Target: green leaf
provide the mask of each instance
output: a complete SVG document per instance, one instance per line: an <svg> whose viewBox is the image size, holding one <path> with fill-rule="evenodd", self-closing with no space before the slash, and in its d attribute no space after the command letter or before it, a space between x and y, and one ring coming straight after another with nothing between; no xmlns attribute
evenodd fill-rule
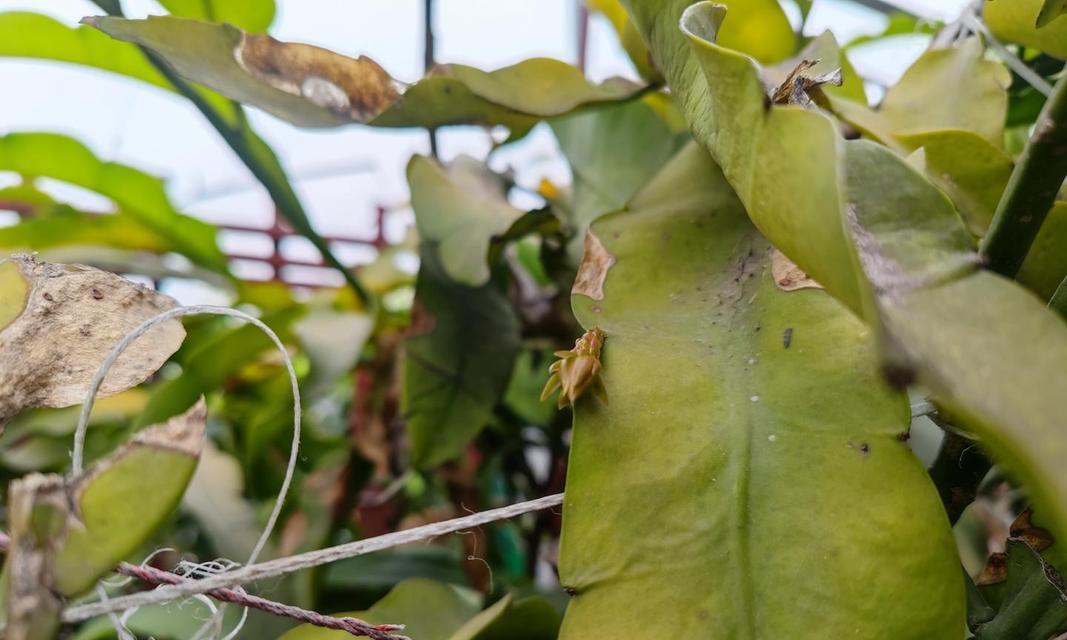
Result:
<svg viewBox="0 0 1067 640"><path fill-rule="evenodd" d="M1041 554L1021 538L1008 537L1005 554L1001 554L1005 567L1001 582L992 584L980 585L983 590L995 589L999 606L994 618L977 625L974 630L976 640L1048 640L1067 630L1067 593L1060 573L1043 558Z"/></svg>
<svg viewBox="0 0 1067 640"><path fill-rule="evenodd" d="M171 91L175 90L172 84L154 67L141 50L135 46L112 39L89 26L70 27L48 16L29 12L0 12L0 56L6 57L51 60L82 65L118 74L145 82L153 86ZM236 122L236 111L228 101L214 93L203 91L200 95L230 122Z"/></svg>
<svg viewBox="0 0 1067 640"><path fill-rule="evenodd" d="M1048 214L1019 272L1017 279L1044 300L1050 299L1060 284L1067 276L1067 201L1058 201Z"/></svg>
<svg viewBox="0 0 1067 640"><path fill-rule="evenodd" d="M400 84L369 57L354 59L317 47L246 34L235 27L172 17L151 17L145 21L116 18L87 18L89 23L116 38L146 46L164 58L182 76L205 85L239 102L256 106L298 126L329 127L356 122L379 126L402 127L419 126L434 127L452 124L505 125L514 131L526 131L539 119L567 113L585 105L627 99L642 89L618 78L597 86L589 83L576 68L556 60L536 58L489 73L463 65L438 66L430 76L401 91Z"/></svg>
<svg viewBox="0 0 1067 640"><path fill-rule="evenodd" d="M560 616L553 606L544 598L533 596L516 601L508 594L491 606L472 618L451 636L448 640L556 640L560 625Z"/></svg>
<svg viewBox="0 0 1067 640"><path fill-rule="evenodd" d="M274 0L159 0L160 4L172 15L198 19L210 22L223 22L232 24L244 30L255 33L266 32L274 20L276 10Z"/></svg>
<svg viewBox="0 0 1067 640"><path fill-rule="evenodd" d="M413 578L424 578L457 585L465 585L469 582L462 569L463 557L456 549L437 545L403 547L341 560L324 568L323 585L329 589L348 590L386 590L402 580Z"/></svg>
<svg viewBox="0 0 1067 640"><path fill-rule="evenodd" d="M144 321L173 307L175 303L168 297L125 280L113 274L83 266L43 263L28 255L16 255L3 265L4 278L7 282L2 291L5 301L25 301L17 316L0 331L0 387L5 391L0 397L0 425L23 409L34 407L63 407L82 403L94 375L115 344ZM185 334L180 322L171 319L155 327L128 348L111 369L100 390L101 395L115 394L139 384L156 371L179 347ZM11 264L18 268L18 278L12 268Z"/></svg>
<svg viewBox="0 0 1067 640"><path fill-rule="evenodd" d="M418 234L421 240L435 245L445 274L456 283L472 287L484 286L490 279L489 249L492 240L505 234L524 213L508 203L504 182L482 163L467 156L459 156L445 168L431 158L416 155L408 162L407 175Z"/></svg>
<svg viewBox="0 0 1067 640"><path fill-rule="evenodd" d="M70 483L68 490L73 510L71 517L77 519L68 526L67 535L54 562L54 588L67 597L77 596L91 588L95 582L141 546L154 531L176 508L196 467L204 437L206 408L202 400L187 413L137 433L130 442L107 458L97 462Z"/></svg>
<svg viewBox="0 0 1067 640"><path fill-rule="evenodd" d="M93 191L111 199L123 215L129 216L158 235L169 238L173 248L203 267L227 273L227 260L216 244L216 232L213 226L177 212L170 203L161 180L125 165L100 160L86 147L72 138L50 133L14 133L0 137L0 170L14 171L25 176L48 177Z"/></svg>
<svg viewBox="0 0 1067 640"><path fill-rule="evenodd" d="M399 583L387 595L366 611L348 612L333 615L355 617L373 624L403 624L408 625L402 633L416 640L446 640L479 610L477 597L466 590L421 578L412 578ZM346 632L329 630L305 624L285 634L280 640L344 640L353 637Z"/></svg>
<svg viewBox="0 0 1067 640"><path fill-rule="evenodd" d="M983 9L983 19L994 35L1003 40L1018 43L1038 50L1060 59L1067 59L1067 20L1051 20L1039 27L1043 11L1046 17L1055 13L1047 11L1047 6L1055 0L986 0Z"/></svg>
<svg viewBox="0 0 1067 640"><path fill-rule="evenodd" d="M89 66L134 78L165 89L172 90L171 84L154 68L141 51L126 43L116 41L88 26L72 28L48 16L29 12L0 12L0 56L51 60Z"/></svg>
<svg viewBox="0 0 1067 640"><path fill-rule="evenodd" d="M475 289L458 284L447 278L435 249L427 245L420 254L422 260L416 287L416 304L412 331L405 342L406 354L403 364L402 404L410 443L412 464L418 468L430 468L457 456L491 419L494 408L504 394L520 344L518 319L507 298L493 281Z"/></svg>
<svg viewBox="0 0 1067 640"><path fill-rule="evenodd" d="M833 122L823 114L794 107L764 108L765 98L753 61L714 43L715 28L723 19L723 8L706 2L692 6L681 20L692 48L680 47L681 33L673 29L683 9L680 1L667 12L644 1L633 5L649 24L656 24L653 53L669 55L659 61L701 141L709 148L758 227L786 254L830 292L873 325L880 337L885 371L899 385L916 377L964 426L980 435L984 445L1020 479L1061 536L1067 534L1067 473L1062 463L1067 447L1061 435L1062 398L1067 396L1067 378L1055 374L1067 359L1067 326L1038 300L1015 284L979 270L973 243L946 197L890 150L867 141L840 140Z"/></svg>
<svg viewBox="0 0 1067 640"><path fill-rule="evenodd" d="M985 234L1013 169L1013 162L1004 152L972 132L957 130L941 130L907 136L908 145L917 149L908 160L950 197L972 235L979 237Z"/></svg>
<svg viewBox="0 0 1067 640"><path fill-rule="evenodd" d="M131 250L149 251L157 254L178 249L171 246L170 238L156 232L132 216L120 214L104 215L84 213L64 205L58 205L43 213L12 226L0 228L0 247L13 251L37 251L56 247L96 245Z"/></svg>
<svg viewBox="0 0 1067 640"><path fill-rule="evenodd" d="M196 599L188 599L179 607L171 603L141 607L124 622L126 628L138 637L151 638L158 640L186 640L194 636L212 615L206 604ZM110 619L106 617L99 617L79 627L72 640L110 640L117 637L116 630ZM241 616L241 610L237 607L228 607L223 610L223 629L234 629Z"/></svg>
<svg viewBox="0 0 1067 640"><path fill-rule="evenodd" d="M963 631L964 592L948 522L927 475L900 436L910 424L906 399L884 387L877 374L870 330L822 290L781 291L771 274L772 247L750 225L741 204L710 159L695 145L680 154L620 212L602 217L591 228L617 260L606 274L603 301L573 295L574 311L584 327L600 326L607 334L602 357L608 404L591 397L578 401L568 475L560 565L561 583L574 591L560 638L619 637L788 638L958 638ZM872 602L871 593L895 594Z"/></svg>
<svg viewBox="0 0 1067 640"><path fill-rule="evenodd" d="M1057 18L1067 12L1067 0L1045 0L1039 12L1036 22L1036 26L1040 28L1044 27Z"/></svg>
<svg viewBox="0 0 1067 640"><path fill-rule="evenodd" d="M1008 104L1007 90L1012 77L1003 65L985 58L982 46L976 38L969 38L956 47L928 50L910 67L896 84L889 89L878 111L873 111L864 105L833 103L836 112L862 131L884 143L910 151L918 147L922 135L934 132L957 131L972 132L999 150L1003 145L1003 133ZM954 99L946 100L945 95L951 95Z"/></svg>
<svg viewBox="0 0 1067 640"><path fill-rule="evenodd" d="M600 215L620 209L678 150L689 136L684 134L678 135L647 101L641 100L551 120L550 125L573 172L573 206L567 221L575 238L572 249L577 263L581 254L581 240L588 225Z"/></svg>

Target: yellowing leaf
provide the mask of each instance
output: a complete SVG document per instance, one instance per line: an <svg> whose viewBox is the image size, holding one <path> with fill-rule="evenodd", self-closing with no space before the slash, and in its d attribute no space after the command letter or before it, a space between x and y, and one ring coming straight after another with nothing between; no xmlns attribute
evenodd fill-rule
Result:
<svg viewBox="0 0 1067 640"><path fill-rule="evenodd" d="M106 356L125 335L143 321L174 306L173 299L112 274L83 266L42 263L27 255L14 255L11 264L16 264L29 291L24 310L0 332L0 387L5 391L0 397L0 424L25 408L38 406L61 407L84 402L88 385ZM180 345L185 334L180 321L170 320L152 329L132 344L117 361L101 387L101 394L110 395L137 385L157 370Z"/></svg>
<svg viewBox="0 0 1067 640"><path fill-rule="evenodd" d="M1056 58L1067 59L1067 20L1057 20L1050 17L1056 15L1056 8L1049 9L1049 5L1062 4L1059 0L987 0L983 6L983 18L993 34L1004 40L1019 43L1042 51Z"/></svg>
<svg viewBox="0 0 1067 640"><path fill-rule="evenodd" d="M9 260L0 261L0 333L23 313L25 308L29 291L29 283L16 262Z"/></svg>
<svg viewBox="0 0 1067 640"><path fill-rule="evenodd" d="M576 407L560 555L560 582L573 591L559 638L567 639L643 637L733 640L740 638L826 639L843 637L955 640L963 633L964 593L950 528L925 471L899 436L910 421L905 399L880 383L871 331L822 290L781 291L773 279L770 244L753 228L731 188L703 150L694 145L678 154L622 211L601 217L591 227L618 260L606 277L603 301L572 295L573 310L584 327L599 325L605 332L602 376L612 402L579 402ZM870 592L896 594L871 608Z"/></svg>
<svg viewBox="0 0 1067 640"><path fill-rule="evenodd" d="M176 508L197 465L204 438L206 407L202 400L185 414L138 432L128 444L94 464L68 485L69 501L74 506L63 543L54 561L54 589L70 598L88 590L99 578L140 547L152 533Z"/></svg>
<svg viewBox="0 0 1067 640"><path fill-rule="evenodd" d="M536 58L489 73L462 65L441 66L416 84L405 87L369 57L351 58L315 46L282 42L266 36L247 35L236 27L174 17L151 17L146 20L92 17L85 21L118 39L141 44L159 54L185 78L204 84L230 98L259 107L298 126L327 127L356 122L379 126L440 126L448 124L504 125L519 133L528 130L538 119L566 113L586 104L626 99L636 94L641 88L619 79L592 86L577 69L560 61Z"/></svg>
<svg viewBox="0 0 1067 640"><path fill-rule="evenodd" d="M765 107L766 96L754 61L716 43L716 29L723 19L723 7L703 1L686 9L684 1L672 2L668 11L659 2L633 0L634 9L647 17L664 40L654 54L665 56L662 67L699 140L708 148L758 227L792 260L873 326L881 341L881 355L886 376L900 386L917 380L960 420L960 426L974 430L987 448L1024 484L1058 536L1067 536L1067 473L1062 461L1067 454L1067 443L1062 436L1062 398L1067 396L1067 377L1058 375L1067 359L1067 326L1038 299L1018 285L981 270L973 242L947 198L894 152L866 140L843 141L834 123L823 113L791 107ZM610 351L604 370L611 372ZM975 122L968 116L956 121Z"/></svg>

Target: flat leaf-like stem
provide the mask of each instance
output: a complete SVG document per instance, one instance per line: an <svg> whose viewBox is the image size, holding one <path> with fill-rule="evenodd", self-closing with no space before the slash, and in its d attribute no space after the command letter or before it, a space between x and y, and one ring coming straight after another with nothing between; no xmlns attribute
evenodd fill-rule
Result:
<svg viewBox="0 0 1067 640"><path fill-rule="evenodd" d="M982 243L982 250L991 269L1008 277L1014 277L1019 270L1054 202L1067 174L1067 74L1058 81L1036 123L1035 130L1017 163L995 213L988 233Z"/></svg>

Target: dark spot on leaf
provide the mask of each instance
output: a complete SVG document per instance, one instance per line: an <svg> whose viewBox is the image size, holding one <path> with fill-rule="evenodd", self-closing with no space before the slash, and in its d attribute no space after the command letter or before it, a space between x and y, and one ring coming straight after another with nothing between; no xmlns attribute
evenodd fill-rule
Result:
<svg viewBox="0 0 1067 640"><path fill-rule="evenodd" d="M570 596L576 596L578 593L577 589L574 588L569 586L564 586L563 588L566 593Z"/></svg>
<svg viewBox="0 0 1067 640"><path fill-rule="evenodd" d="M51 293L45 292L43 295L43 297L46 301L53 302L54 298Z"/></svg>
<svg viewBox="0 0 1067 640"><path fill-rule="evenodd" d="M91 289L90 293L93 299L98 300L104 299L103 293L99 289L95 287Z"/></svg>
<svg viewBox="0 0 1067 640"><path fill-rule="evenodd" d="M914 383L915 379L915 371L911 367L892 364L885 364L882 369L882 374L887 383L895 389L903 389Z"/></svg>
<svg viewBox="0 0 1067 640"><path fill-rule="evenodd" d="M783 344L785 349L789 349L791 345L794 330L790 327L785 329L783 335Z"/></svg>
<svg viewBox="0 0 1067 640"><path fill-rule="evenodd" d="M866 442L860 444L859 449L860 453L865 457L869 455L870 451L870 447Z"/></svg>
<svg viewBox="0 0 1067 640"><path fill-rule="evenodd" d="M897 434L897 440L902 442L906 442L910 440L910 429Z"/></svg>

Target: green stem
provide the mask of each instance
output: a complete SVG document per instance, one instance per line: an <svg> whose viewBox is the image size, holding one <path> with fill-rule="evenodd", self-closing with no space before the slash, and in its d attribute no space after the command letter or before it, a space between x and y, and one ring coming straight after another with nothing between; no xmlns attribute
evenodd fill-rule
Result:
<svg viewBox="0 0 1067 640"><path fill-rule="evenodd" d="M1067 73L1057 83L1037 120L1034 134L1028 142L1011 176L981 247L990 269L1010 278L1016 275L1055 200L1067 174Z"/></svg>
<svg viewBox="0 0 1067 640"><path fill-rule="evenodd" d="M334 256L327 242L314 230L301 203L271 147L259 137L246 122L242 106L233 102L237 121L230 123L209 103L201 92L182 78L163 60L145 47L139 47L153 65L170 83L200 111L268 192L277 209L292 227L308 239L321 253L325 262L340 271L359 298L373 312L376 308L376 301L369 291L359 282L354 273ZM117 1L94 0L95 4L112 16L125 17Z"/></svg>
<svg viewBox="0 0 1067 640"><path fill-rule="evenodd" d="M1065 277L1053 294L1048 304L1049 308L1059 313L1063 318L1067 319L1067 277Z"/></svg>

